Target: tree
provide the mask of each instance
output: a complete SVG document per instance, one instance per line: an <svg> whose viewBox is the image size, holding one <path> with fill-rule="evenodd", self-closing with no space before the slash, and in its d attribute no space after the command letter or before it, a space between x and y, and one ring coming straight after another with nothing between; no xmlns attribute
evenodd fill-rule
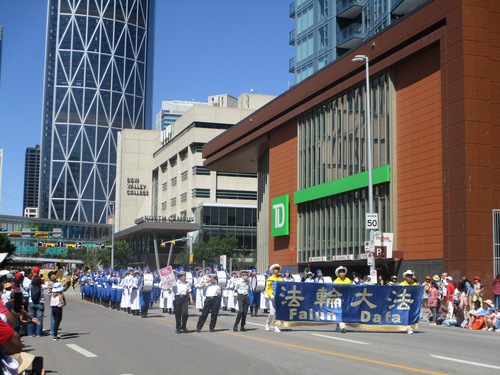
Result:
<svg viewBox="0 0 500 375"><path fill-rule="evenodd" d="M219 265L220 255L226 255L228 259L232 258L233 269L242 269L244 265L237 259L244 258L244 252L242 249L238 249L238 242L237 238L233 236L227 237L212 237L206 242L201 242L193 244L194 264L196 266L201 266L204 260L207 266L210 266L215 263ZM189 264L189 255L188 251L186 253L182 253L176 256L176 263L185 265Z"/></svg>
<svg viewBox="0 0 500 375"><path fill-rule="evenodd" d="M6 260L10 258L16 250L16 246L11 242L9 237L8 236L4 234L0 234L0 253L6 253L8 254L6 258L5 257Z"/></svg>
<svg viewBox="0 0 500 375"><path fill-rule="evenodd" d="M133 260L133 255L132 250L130 246L127 242L122 240L114 241L114 269L127 268ZM111 263L111 243L107 243L105 249L99 250L98 257L99 263L105 268L110 267Z"/></svg>

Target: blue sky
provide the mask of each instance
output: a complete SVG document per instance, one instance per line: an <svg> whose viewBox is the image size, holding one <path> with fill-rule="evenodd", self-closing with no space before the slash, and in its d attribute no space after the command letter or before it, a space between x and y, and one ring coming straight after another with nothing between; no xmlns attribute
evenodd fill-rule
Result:
<svg viewBox="0 0 500 375"><path fill-rule="evenodd" d="M284 92L293 81L293 77L288 71L288 61L294 54L294 49L288 43L289 30L294 29L294 21L288 17L291 0L157 0L154 73L154 114L160 110L162 100L185 100L206 101L209 95L222 94L239 95L253 89L255 93L278 95ZM0 146L4 151L2 192L0 214L22 216L25 149L40 144L47 2L43 0L0 0L0 24L4 26L0 86Z"/></svg>

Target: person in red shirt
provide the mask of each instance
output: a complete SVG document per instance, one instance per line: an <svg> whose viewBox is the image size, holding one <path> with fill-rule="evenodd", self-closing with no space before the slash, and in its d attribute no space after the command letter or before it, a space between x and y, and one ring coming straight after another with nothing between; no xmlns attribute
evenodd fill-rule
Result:
<svg viewBox="0 0 500 375"><path fill-rule="evenodd" d="M451 276L447 276L446 279L447 283L446 288L446 294L444 298L444 301L446 304L448 312L447 313L446 319L452 319L453 315L453 304L455 288L453 284L453 280Z"/></svg>

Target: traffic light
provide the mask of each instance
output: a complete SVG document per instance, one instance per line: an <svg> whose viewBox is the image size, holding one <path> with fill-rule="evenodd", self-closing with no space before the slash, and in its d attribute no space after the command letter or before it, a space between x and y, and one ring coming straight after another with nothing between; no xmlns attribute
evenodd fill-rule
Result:
<svg viewBox="0 0 500 375"><path fill-rule="evenodd" d="M45 247L45 242L43 241L38 241L37 244L38 247Z"/></svg>
<svg viewBox="0 0 500 375"><path fill-rule="evenodd" d="M22 237L22 233L20 232L12 232L7 235L10 237Z"/></svg>
<svg viewBox="0 0 500 375"><path fill-rule="evenodd" d="M173 240L169 242L173 245L175 245L176 241L174 240Z"/></svg>
<svg viewBox="0 0 500 375"><path fill-rule="evenodd" d="M160 244L161 247L166 247L166 242L163 242L163 240Z"/></svg>
<svg viewBox="0 0 500 375"><path fill-rule="evenodd" d="M57 242L56 246L60 248L64 247L64 242L62 241L57 241Z"/></svg>
<svg viewBox="0 0 500 375"><path fill-rule="evenodd" d="M105 250L105 243L100 243L99 245L99 249L103 250L104 248Z"/></svg>
<svg viewBox="0 0 500 375"><path fill-rule="evenodd" d="M76 248L75 244L67 244L66 247L68 249L74 249Z"/></svg>
<svg viewBox="0 0 500 375"><path fill-rule="evenodd" d="M46 243L46 245L44 246L49 247L56 247L56 244L54 243Z"/></svg>
<svg viewBox="0 0 500 375"><path fill-rule="evenodd" d="M77 242L76 244L76 248L79 249L83 248L84 246L85 245L81 242Z"/></svg>

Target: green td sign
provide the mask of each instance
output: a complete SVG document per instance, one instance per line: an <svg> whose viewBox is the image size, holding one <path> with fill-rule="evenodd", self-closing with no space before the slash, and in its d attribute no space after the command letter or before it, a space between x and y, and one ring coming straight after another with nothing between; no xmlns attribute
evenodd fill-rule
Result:
<svg viewBox="0 0 500 375"><path fill-rule="evenodd" d="M273 237L289 235L289 194L278 197L272 199L272 204L271 233Z"/></svg>

